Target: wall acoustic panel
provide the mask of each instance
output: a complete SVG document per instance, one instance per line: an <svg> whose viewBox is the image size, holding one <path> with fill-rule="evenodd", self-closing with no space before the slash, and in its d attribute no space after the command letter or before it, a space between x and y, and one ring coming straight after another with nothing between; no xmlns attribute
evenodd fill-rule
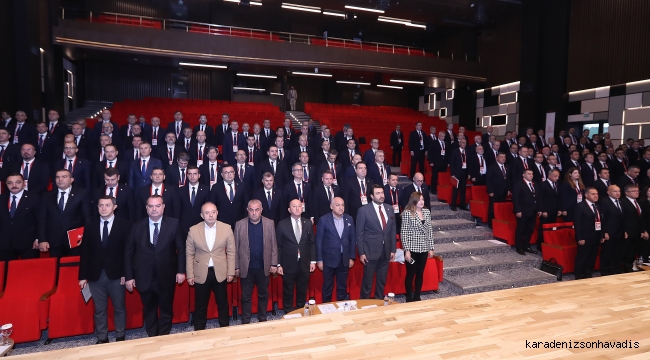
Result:
<svg viewBox="0 0 650 360"><path fill-rule="evenodd" d="M571 93L569 93L569 102L570 102L593 99L595 98L595 92L594 88L589 90L584 90Z"/></svg>
<svg viewBox="0 0 650 360"><path fill-rule="evenodd" d="M610 98L609 111L609 125L618 125L622 124L622 117L625 106L625 96L616 96Z"/></svg>
<svg viewBox="0 0 650 360"><path fill-rule="evenodd" d="M507 114L513 114L518 112L518 103L510 103L512 104L508 104L507 109Z"/></svg>
<svg viewBox="0 0 650 360"><path fill-rule="evenodd" d="M629 83L626 84L626 94L630 94L642 92L650 91L650 79L646 80Z"/></svg>
<svg viewBox="0 0 650 360"><path fill-rule="evenodd" d="M641 93L637 93L633 94L630 94L625 96L625 109L629 109L641 107L642 105L642 98L643 94Z"/></svg>
<svg viewBox="0 0 650 360"><path fill-rule="evenodd" d="M594 120L597 121L604 120L608 120L608 112L597 112L599 113L594 113Z"/></svg>
<svg viewBox="0 0 650 360"><path fill-rule="evenodd" d="M623 135L622 139L629 139L627 138L638 139L639 135L640 125L625 125L623 129Z"/></svg>
<svg viewBox="0 0 650 360"><path fill-rule="evenodd" d="M610 87L608 86L604 87L598 88L595 89L595 98L600 98L609 97L610 95Z"/></svg>
<svg viewBox="0 0 650 360"><path fill-rule="evenodd" d="M591 113L586 116L586 118L583 114L571 115L568 116L567 119L568 122L576 122L589 121L593 121L593 113Z"/></svg>
<svg viewBox="0 0 650 360"><path fill-rule="evenodd" d="M504 105L499 105L499 110L498 114L507 114L508 112L508 105L506 104L502 104Z"/></svg>
<svg viewBox="0 0 650 360"><path fill-rule="evenodd" d="M484 99L482 98L478 98L476 102L476 107L479 108L483 108L484 104Z"/></svg>
<svg viewBox="0 0 650 360"><path fill-rule="evenodd" d="M629 109L624 111L623 118L623 122L627 127L627 124L650 123L650 107L644 107L646 108Z"/></svg>
<svg viewBox="0 0 650 360"><path fill-rule="evenodd" d="M513 103L517 101L517 94L516 92L513 92L509 93L503 94L499 96L499 104Z"/></svg>
<svg viewBox="0 0 650 360"><path fill-rule="evenodd" d="M650 106L650 92L644 92L643 95L642 104L645 108L645 106Z"/></svg>
<svg viewBox="0 0 650 360"><path fill-rule="evenodd" d="M483 111L484 111L484 116L486 116L497 115L499 111L499 107L497 106L492 106L488 107L485 107Z"/></svg>
<svg viewBox="0 0 650 360"><path fill-rule="evenodd" d="M476 117L483 117L484 113L484 109L482 108L477 108L476 111Z"/></svg>
<svg viewBox="0 0 650 360"><path fill-rule="evenodd" d="M609 102L609 98L600 98L598 99L586 100L581 102L581 113L586 113L597 112L608 111Z"/></svg>
<svg viewBox="0 0 650 360"><path fill-rule="evenodd" d="M622 125L613 125L615 126L610 125L608 129L608 131L610 134L612 139L621 139L622 135L622 131L623 127Z"/></svg>
<svg viewBox="0 0 650 360"><path fill-rule="evenodd" d="M646 124L641 126L641 137L640 135L639 139L646 139L650 138L650 124Z"/></svg>

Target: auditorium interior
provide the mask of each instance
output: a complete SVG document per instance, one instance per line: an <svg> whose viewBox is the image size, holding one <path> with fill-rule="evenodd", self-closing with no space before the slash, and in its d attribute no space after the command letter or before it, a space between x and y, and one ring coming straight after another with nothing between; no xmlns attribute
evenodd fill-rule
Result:
<svg viewBox="0 0 650 360"><path fill-rule="evenodd" d="M0 210L0 356L45 359L186 358L283 359L629 358L644 359L650 351L650 303L650 70L650 0L307 0L0 0L0 203L7 205Z"/></svg>

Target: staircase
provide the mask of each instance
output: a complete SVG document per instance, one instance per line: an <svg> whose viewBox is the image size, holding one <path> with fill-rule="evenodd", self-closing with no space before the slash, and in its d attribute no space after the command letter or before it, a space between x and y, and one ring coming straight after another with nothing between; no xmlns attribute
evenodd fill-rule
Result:
<svg viewBox="0 0 650 360"><path fill-rule="evenodd" d="M299 111L287 111L286 113L286 117L290 118L293 128L299 130L301 126L304 121L308 121L312 118L309 115L303 112ZM321 130L320 124L318 122L314 121L313 123L317 131L320 132Z"/></svg>
<svg viewBox="0 0 650 360"><path fill-rule="evenodd" d="M524 256L518 254L508 245L498 240L494 240L492 233L488 228L478 227L468 211L451 211L448 204L438 202L436 196L432 194L431 212L434 231L435 253L443 257L444 261L444 281L441 288L449 289L454 295L459 295L549 283L557 281L554 276L539 270L542 260L541 256L528 254Z"/></svg>
<svg viewBox="0 0 650 360"><path fill-rule="evenodd" d="M87 100L84 105L84 107L76 109L71 111L66 114L66 124L70 125L76 122L77 118L89 118L93 116L97 117L97 113L105 108L111 108L113 103L111 102L103 102L99 101Z"/></svg>

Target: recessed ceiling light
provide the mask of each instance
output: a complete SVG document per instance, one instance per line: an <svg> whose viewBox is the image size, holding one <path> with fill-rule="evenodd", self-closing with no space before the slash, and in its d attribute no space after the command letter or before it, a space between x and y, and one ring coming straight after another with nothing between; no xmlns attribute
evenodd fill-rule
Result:
<svg viewBox="0 0 650 360"><path fill-rule="evenodd" d="M262 6L262 2L254 1L250 1L249 4L251 5L258 6Z"/></svg>
<svg viewBox="0 0 650 360"><path fill-rule="evenodd" d="M422 81L417 81L407 80L391 79L390 82L404 83L413 84L417 84L422 85L425 83Z"/></svg>
<svg viewBox="0 0 650 360"><path fill-rule="evenodd" d="M398 89L403 89L403 87L399 86L384 85L378 84L377 87L387 88Z"/></svg>
<svg viewBox="0 0 650 360"><path fill-rule="evenodd" d="M212 68L216 68L223 69L227 68L227 66L221 65L203 64L195 63L180 62L179 65L184 66L203 67Z"/></svg>
<svg viewBox="0 0 650 360"><path fill-rule="evenodd" d="M278 77L274 75L265 75L255 74L241 73L237 73L237 76L246 77L266 78L270 78L274 79Z"/></svg>
<svg viewBox="0 0 650 360"><path fill-rule="evenodd" d="M317 7L308 6L296 4L286 3L282 3L281 7L287 9L288 9L311 12L320 13L321 9Z"/></svg>
<svg viewBox="0 0 650 360"><path fill-rule="evenodd" d="M384 13L384 10L375 9L360 7L348 5L345 5L345 8L355 10L372 12L377 13Z"/></svg>
<svg viewBox="0 0 650 360"><path fill-rule="evenodd" d="M312 73L302 72L292 71L292 74L297 75L317 76L322 77L332 77L332 75L330 74Z"/></svg>
<svg viewBox="0 0 650 360"><path fill-rule="evenodd" d="M336 16L345 18L346 16L346 14L342 12L338 12L333 10L324 10L321 12L325 15Z"/></svg>
<svg viewBox="0 0 650 360"><path fill-rule="evenodd" d="M258 91L265 91L265 89L259 88L240 87L233 87L233 90L241 90Z"/></svg>
<svg viewBox="0 0 650 360"><path fill-rule="evenodd" d="M346 81L342 81L338 80L340 81L336 81L336 83L345 84L362 85L370 85L370 83L364 82L360 82Z"/></svg>
<svg viewBox="0 0 650 360"><path fill-rule="evenodd" d="M270 95L283 96L283 95L284 94L280 93L271 92Z"/></svg>

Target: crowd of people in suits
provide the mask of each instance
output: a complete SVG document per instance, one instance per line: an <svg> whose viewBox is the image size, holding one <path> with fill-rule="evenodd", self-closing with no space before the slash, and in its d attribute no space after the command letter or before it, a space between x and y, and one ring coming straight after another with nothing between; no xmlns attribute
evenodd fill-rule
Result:
<svg viewBox="0 0 650 360"><path fill-rule="evenodd" d="M212 292L217 304L220 326L229 326L227 284L237 278L241 281L242 322L251 322L253 289L257 288L257 321L266 321L269 275L282 275L285 313L305 306L310 272L323 271L323 299L330 300L336 283L336 299L346 299L348 273L358 256L364 271L359 297L383 299L389 263L397 254L396 235L401 231L407 270L406 280L407 301L419 301L425 265L433 253L429 190L422 173L413 173L413 183L400 189L397 174L392 173L378 139L370 139L370 148L362 154L352 127L346 125L334 135L324 125L319 132L310 120L295 129L289 119L273 130L268 119L252 126L231 119L224 113L219 124L209 124L207 117L201 114L198 126L190 127L179 110L164 128L159 119L130 116L121 128L111 118L111 111L106 109L92 126L83 118L68 127L54 110L48 111L48 121L31 124L20 110L13 119L5 111L0 122L0 199L8 205L0 214L0 260L30 259L47 252L50 257L80 256L79 284L82 289L88 287L94 299L97 343L107 342L107 305L110 298L115 310L116 340L125 340L125 291L138 290L142 301L146 332L150 337L170 333L175 285L186 281L196 289L196 310L192 318L195 330L205 329L208 301ZM82 242L70 238L69 232L83 228Z"/></svg>
<svg viewBox="0 0 650 360"><path fill-rule="evenodd" d="M417 164L423 172L425 157L431 166L431 192L435 194L438 173L450 170L451 178L459 181L452 190L451 210L467 209L465 194L467 181L474 185L485 185L489 196L488 223L490 227L494 216L494 203L512 201L517 223L515 236L517 253L524 255L528 252L535 254L542 250L543 225L557 222L558 218L574 224L578 249L575 264L575 279L591 277L600 248L600 274L607 275L637 270L637 260L647 262L650 251L647 225L650 219L650 147L646 148L643 140L628 139L618 147L613 144L608 133L590 135L589 129L578 135L573 128L559 132L558 136L545 136L544 130L535 131L529 127L523 135L507 131L503 140L497 140L492 127L488 125L484 134L475 137L472 145L468 147L464 127L460 126L458 134L453 132L453 125L437 133L435 127L431 127L429 136L423 130L419 122L409 136L408 144L411 157L411 173L415 172ZM539 225L535 250L528 244L534 231L538 219ZM399 127L390 138L402 137Z"/></svg>

